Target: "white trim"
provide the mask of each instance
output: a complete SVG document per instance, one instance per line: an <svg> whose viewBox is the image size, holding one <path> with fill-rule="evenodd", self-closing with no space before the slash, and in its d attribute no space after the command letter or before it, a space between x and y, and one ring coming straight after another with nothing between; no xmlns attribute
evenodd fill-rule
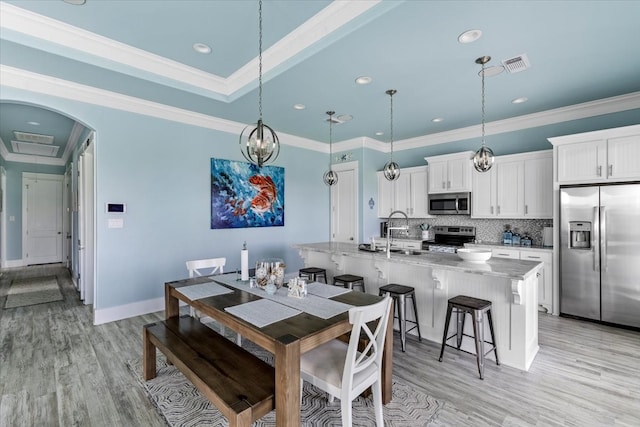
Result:
<svg viewBox="0 0 640 427"><path fill-rule="evenodd" d="M23 267L27 265L22 259L18 259L20 260L8 260L4 263L3 268L12 268Z"/></svg>
<svg viewBox="0 0 640 427"><path fill-rule="evenodd" d="M77 144L82 132L86 128L78 122L74 122L74 124L69 136L64 152L61 158L64 164L66 164Z"/></svg>
<svg viewBox="0 0 640 427"><path fill-rule="evenodd" d="M608 139L612 137L623 137L637 135L640 133L640 124L634 125L627 126L582 133L566 135L548 138L548 141L554 146L563 144L593 140L597 140Z"/></svg>
<svg viewBox="0 0 640 427"><path fill-rule="evenodd" d="M94 309L94 325L98 325L106 323L161 311L165 309L165 300L164 296L159 298L151 299L103 309Z"/></svg>

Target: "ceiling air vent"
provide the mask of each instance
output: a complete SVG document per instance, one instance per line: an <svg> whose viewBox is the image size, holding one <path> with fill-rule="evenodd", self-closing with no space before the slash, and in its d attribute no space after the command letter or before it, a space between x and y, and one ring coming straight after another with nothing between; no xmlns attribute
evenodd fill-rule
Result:
<svg viewBox="0 0 640 427"><path fill-rule="evenodd" d="M503 60L502 63L505 69L510 73L515 73L523 71L529 68L530 64L528 58L526 54L522 54L515 57Z"/></svg>
<svg viewBox="0 0 640 427"><path fill-rule="evenodd" d="M44 156L51 157L55 157L60 147L58 146L49 145L33 143L21 141L11 141L13 150L16 153L22 154Z"/></svg>
<svg viewBox="0 0 640 427"><path fill-rule="evenodd" d="M36 143L41 144L52 144L54 140L54 136L37 134L18 131L13 131L14 134L17 141L26 142Z"/></svg>

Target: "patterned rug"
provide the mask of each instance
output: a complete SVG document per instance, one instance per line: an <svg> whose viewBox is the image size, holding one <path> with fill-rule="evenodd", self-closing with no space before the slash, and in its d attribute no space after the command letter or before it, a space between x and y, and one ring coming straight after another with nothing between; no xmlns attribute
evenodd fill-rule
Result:
<svg viewBox="0 0 640 427"><path fill-rule="evenodd" d="M56 276L47 276L45 277L40 277L20 279L13 280L9 289L4 307L5 309L46 303L63 300L59 285Z"/></svg>
<svg viewBox="0 0 640 427"><path fill-rule="evenodd" d="M166 364L164 357L158 352L157 370L158 374L156 378L146 382L142 379L142 359L129 361L128 366L142 386L160 413L171 427L201 426L228 427L227 419L173 366ZM394 377L392 389L392 400L383 409L385 426L411 427L426 426L436 418L443 403L413 388ZM323 426L341 426L340 400L336 399L329 404L326 393L305 382L303 392L301 416L302 426L308 427ZM353 401L353 426L375 426L375 418L372 398L360 397ZM245 339L242 346L269 363L273 364L273 358L271 354ZM275 410L253 423L254 427L268 427L275 426Z"/></svg>

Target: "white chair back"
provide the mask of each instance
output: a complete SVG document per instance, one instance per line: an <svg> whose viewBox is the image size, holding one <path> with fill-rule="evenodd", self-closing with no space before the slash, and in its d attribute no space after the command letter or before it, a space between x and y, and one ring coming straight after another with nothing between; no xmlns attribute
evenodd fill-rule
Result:
<svg viewBox="0 0 640 427"><path fill-rule="evenodd" d="M189 274L189 278L208 275L219 274L223 274L224 265L226 264L226 260L225 256L220 258L215 258L198 260L186 261L186 267ZM200 270L211 269L207 272L200 271Z"/></svg>

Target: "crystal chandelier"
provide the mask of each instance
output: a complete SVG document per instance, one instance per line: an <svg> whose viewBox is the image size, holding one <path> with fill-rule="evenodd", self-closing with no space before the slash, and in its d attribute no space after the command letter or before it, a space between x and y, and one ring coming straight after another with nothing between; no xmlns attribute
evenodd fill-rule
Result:
<svg viewBox="0 0 640 427"><path fill-rule="evenodd" d="M243 155L249 162L261 167L266 163L275 161L279 154L280 148L279 140L274 130L262 122L262 0L259 3L259 118L254 128L249 131L250 126L245 127L242 132L239 139L239 144Z"/></svg>
<svg viewBox="0 0 640 427"><path fill-rule="evenodd" d="M482 135L482 144L473 157L473 161L475 169L480 172L486 172L490 170L494 161L494 155L492 150L485 145L485 65L491 60L491 56L483 56L475 60L475 62L482 65L481 75L482 81Z"/></svg>
<svg viewBox="0 0 640 427"><path fill-rule="evenodd" d="M327 111L326 113L329 117L328 121L329 123L329 142L330 148L329 165L328 170L324 173L323 178L324 183L328 186L332 186L338 182L338 174L331 169L332 163L332 129L333 121L332 117L335 112L333 111Z"/></svg>
<svg viewBox="0 0 640 427"><path fill-rule="evenodd" d="M390 139L391 149L390 160L384 165L383 172L384 175L387 180L392 181L398 179L400 175L400 168L398 164L393 161L393 96L397 91L394 89L390 89L384 92L390 96Z"/></svg>

